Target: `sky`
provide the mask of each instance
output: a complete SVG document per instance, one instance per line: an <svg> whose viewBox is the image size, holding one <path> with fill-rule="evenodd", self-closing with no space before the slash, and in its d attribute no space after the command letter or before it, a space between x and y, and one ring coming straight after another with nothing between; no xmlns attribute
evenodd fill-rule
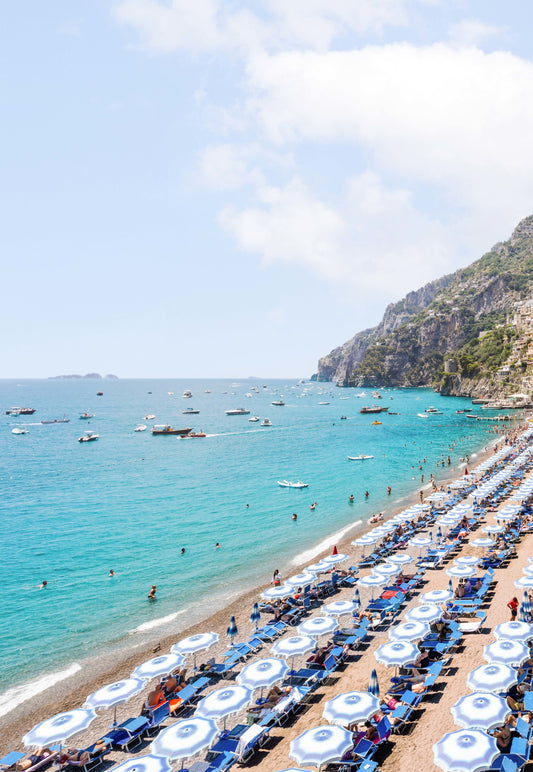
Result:
<svg viewBox="0 0 533 772"><path fill-rule="evenodd" d="M533 5L515 0L170 0L25 0L4 4L0 29L0 132L1 378L46 377L64 373L109 372L122 377L307 377L316 371L318 357L380 320L387 305L417 288L478 258L496 242L507 239L520 219L533 213Z"/></svg>

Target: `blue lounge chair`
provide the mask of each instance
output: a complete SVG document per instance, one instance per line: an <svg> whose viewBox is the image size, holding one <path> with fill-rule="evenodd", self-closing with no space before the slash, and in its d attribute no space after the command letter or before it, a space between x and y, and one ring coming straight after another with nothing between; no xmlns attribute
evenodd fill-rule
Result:
<svg viewBox="0 0 533 772"><path fill-rule="evenodd" d="M105 758L111 751L111 747L112 743L111 738L107 737L102 738L108 745L104 750L91 757L85 762L73 760L69 761L66 766L72 768L81 769L85 772L90 772L90 770L95 769L102 764ZM96 742L84 749L87 753L92 754L94 753Z"/></svg>
<svg viewBox="0 0 533 772"><path fill-rule="evenodd" d="M147 729L149 724L149 719L145 716L139 716L130 718L124 721L106 735L111 741L113 746L122 749L127 750L142 742L143 736Z"/></svg>
<svg viewBox="0 0 533 772"><path fill-rule="evenodd" d="M149 722L145 730L149 733L158 729L165 719L169 717L170 713L170 704L168 700L166 702L153 709L148 717Z"/></svg>

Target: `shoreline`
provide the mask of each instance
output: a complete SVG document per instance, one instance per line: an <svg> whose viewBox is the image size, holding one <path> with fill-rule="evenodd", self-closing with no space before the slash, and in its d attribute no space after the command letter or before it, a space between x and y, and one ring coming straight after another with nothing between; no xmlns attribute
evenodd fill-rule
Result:
<svg viewBox="0 0 533 772"><path fill-rule="evenodd" d="M22 702L0 718L0 727L2 731L2 744L6 750L22 748L21 738L30 728L43 719L60 712L83 705L88 694L106 684L129 676L134 668L142 661L151 657L155 646L159 644L162 652L166 651L180 638L210 629L220 635L219 643L206 657L222 653L228 646L225 640L225 631L231 615L236 615L240 638L244 638L253 632L253 625L248 619L254 602L258 600L260 594L270 583L248 588L227 598L218 597L218 607L214 612L202 613L200 604L194 609L188 609L196 618L158 637L157 626L147 631L153 638L127 647L123 646L104 663L99 655L79 662L71 662L62 669L44 675L34 681L36 685L62 673L69 671L68 677L56 681L36 695ZM295 556L300 557L314 550L317 558L320 553L327 554L329 548L336 544L340 552L354 553L355 548L350 545L356 531L358 537L375 527L366 520L358 520L331 534L314 547ZM475 466L494 454L494 445L499 444L507 432L499 432L471 453L469 463ZM384 522L420 500L414 490L411 495L396 500L389 509L384 508ZM306 559L300 562L288 561L282 568L284 577L296 573L316 557ZM447 474L436 483L444 487L461 474L457 466L445 467ZM124 717L136 712L134 701L119 707L124 711ZM430 483L420 484L426 495L431 487ZM25 688L28 683L12 689ZM337 541L339 533L344 535Z"/></svg>

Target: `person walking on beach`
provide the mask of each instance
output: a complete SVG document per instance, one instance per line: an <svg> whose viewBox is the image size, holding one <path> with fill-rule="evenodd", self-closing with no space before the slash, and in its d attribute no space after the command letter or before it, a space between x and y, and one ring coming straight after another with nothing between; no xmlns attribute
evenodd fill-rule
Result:
<svg viewBox="0 0 533 772"><path fill-rule="evenodd" d="M153 585L148 595L148 599L151 600L155 600L156 590L156 585Z"/></svg>
<svg viewBox="0 0 533 772"><path fill-rule="evenodd" d="M516 597L513 597L507 604L507 605L510 610L511 614L510 621L512 621L516 620L518 607L518 601Z"/></svg>
<svg viewBox="0 0 533 772"><path fill-rule="evenodd" d="M273 577L273 582L274 586L279 586L281 582L281 575L278 569L277 568L274 572Z"/></svg>

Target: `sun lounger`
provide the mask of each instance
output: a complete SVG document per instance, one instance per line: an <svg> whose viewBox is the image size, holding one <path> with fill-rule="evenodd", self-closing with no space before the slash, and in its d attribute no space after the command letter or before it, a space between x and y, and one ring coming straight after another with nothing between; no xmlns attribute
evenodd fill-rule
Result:
<svg viewBox="0 0 533 772"><path fill-rule="evenodd" d="M91 757L85 762L73 760L68 761L66 767L81 769L85 772L91 772L89 771L95 769L104 762L105 756L111 752L111 738L107 737L101 738L110 745L102 751ZM93 754L96 743L95 743L84 749L88 754Z"/></svg>
<svg viewBox="0 0 533 772"><path fill-rule="evenodd" d="M192 702L205 687L209 682L209 678L203 677L196 681L188 684L180 691L177 693L176 697L169 699L169 707L171 715L176 715L180 710L192 703Z"/></svg>
<svg viewBox="0 0 533 772"><path fill-rule="evenodd" d="M140 716L127 719L105 735L111 740L113 746L122 749L128 750L141 742L143 736L146 731L149 724L149 719L145 716Z"/></svg>
<svg viewBox="0 0 533 772"><path fill-rule="evenodd" d="M236 739L226 738L218 741L210 750L210 755L214 754L219 755L232 756L234 761L244 764L265 741L269 730L256 724L247 727L245 731ZM217 769L226 769L229 768L225 765Z"/></svg>
<svg viewBox="0 0 533 772"><path fill-rule="evenodd" d="M157 730L164 720L169 717L170 713L170 705L169 700L151 711L151 713L148 717L149 721L146 731L150 734L153 730Z"/></svg>
<svg viewBox="0 0 533 772"><path fill-rule="evenodd" d="M213 677L218 677L222 678L231 673L237 665L241 663L241 658L238 653L228 659L222 663L217 663L212 659L208 661L206 669L203 671L204 675L210 678Z"/></svg>
<svg viewBox="0 0 533 772"><path fill-rule="evenodd" d="M49 755L33 764L26 772L34 772L43 769L57 759L59 750L58 746L52 746L50 749L51 753ZM19 752L13 751L4 756L0 761L0 768L2 768L2 772L14 766L26 756L26 754Z"/></svg>
<svg viewBox="0 0 533 772"><path fill-rule="evenodd" d="M224 772L230 768L236 760L234 753L219 753L211 762L207 762L199 761L195 762L188 767L189 772Z"/></svg>

